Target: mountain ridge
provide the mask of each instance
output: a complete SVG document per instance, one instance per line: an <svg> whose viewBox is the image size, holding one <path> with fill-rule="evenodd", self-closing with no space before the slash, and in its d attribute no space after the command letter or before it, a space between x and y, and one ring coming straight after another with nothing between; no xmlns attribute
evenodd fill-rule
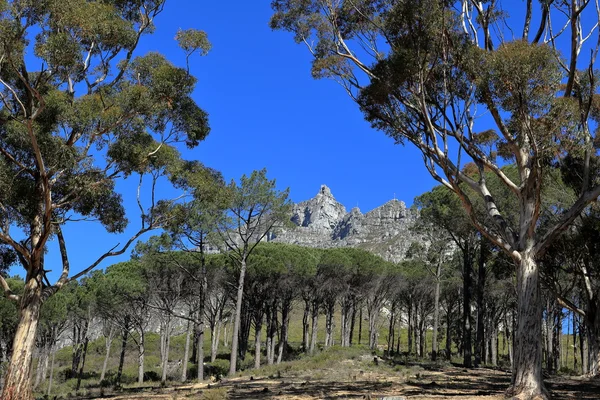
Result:
<svg viewBox="0 0 600 400"><path fill-rule="evenodd" d="M363 214L358 207L354 207L348 212L343 204L337 201L327 185L321 185L319 192L312 198L293 205L291 221L297 226L293 229L284 230L273 236L270 241L320 248L343 247L352 247L361 248L372 252L391 262L399 262L405 258L406 251L412 242L420 240L419 236L410 231L418 216L416 212L406 207L405 202L395 199L391 200L378 207Z"/></svg>

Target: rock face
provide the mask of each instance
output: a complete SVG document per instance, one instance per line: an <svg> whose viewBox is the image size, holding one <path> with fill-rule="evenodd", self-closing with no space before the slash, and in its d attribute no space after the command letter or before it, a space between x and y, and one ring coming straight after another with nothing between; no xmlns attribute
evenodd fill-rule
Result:
<svg viewBox="0 0 600 400"><path fill-rule="evenodd" d="M320 248L341 247L356 247L371 251L389 261L398 262L404 259L406 251L412 242L421 239L408 230L414 224L416 217L415 212L407 208L404 202L394 199L375 209L363 215L357 207L348 212L342 204L336 201L328 187L323 184L314 198L294 205L291 220L297 225L296 229L281 232L271 240L273 241Z"/></svg>

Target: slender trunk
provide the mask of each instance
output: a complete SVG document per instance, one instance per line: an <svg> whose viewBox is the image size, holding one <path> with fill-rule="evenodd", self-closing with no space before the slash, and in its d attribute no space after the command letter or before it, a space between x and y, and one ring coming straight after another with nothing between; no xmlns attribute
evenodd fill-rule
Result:
<svg viewBox="0 0 600 400"><path fill-rule="evenodd" d="M536 398L545 399L549 397L544 387L542 377L542 345L541 336L542 306L539 285L539 270L533 254L529 251L523 251L517 274L517 289L518 297L517 314L518 318L517 325L517 331L515 335L515 361L513 371L511 392L519 399L529 399Z"/></svg>
<svg viewBox="0 0 600 400"><path fill-rule="evenodd" d="M408 337L407 350L408 354L412 354L413 345L412 340L413 339L412 332L413 321L412 320L412 304L410 301L409 304L407 308L407 333Z"/></svg>
<svg viewBox="0 0 600 400"><path fill-rule="evenodd" d="M329 304L327 308L326 315L326 327L325 347L329 347L332 346L333 342L333 320L334 306L333 304Z"/></svg>
<svg viewBox="0 0 600 400"><path fill-rule="evenodd" d="M304 352L307 353L310 345L310 326L309 322L310 312L310 299L304 299L304 308L302 324L303 328L303 336L302 347Z"/></svg>
<svg viewBox="0 0 600 400"><path fill-rule="evenodd" d="M348 342L350 346L352 346L355 324L356 317L357 311L356 302L357 301L353 300L352 313L350 327L349 334L349 338Z"/></svg>
<svg viewBox="0 0 600 400"><path fill-rule="evenodd" d="M498 350L498 333L497 326L493 326L491 330L490 351L490 357L491 365L493 366L497 366L498 362L498 356L497 358Z"/></svg>
<svg viewBox="0 0 600 400"><path fill-rule="evenodd" d="M190 321L188 319L186 329L186 339L184 351L184 356L182 362L182 367L181 382L185 382L187 379L188 360L190 347L191 338L192 332L191 328L192 326Z"/></svg>
<svg viewBox="0 0 600 400"><path fill-rule="evenodd" d="M108 362L110 355L111 347L113 339L113 330L111 327L108 338L105 338L106 352L100 377L100 382L102 382L105 378Z"/></svg>
<svg viewBox="0 0 600 400"><path fill-rule="evenodd" d="M470 251L470 247L467 243L463 252L463 361L464 367L468 368L472 367L472 339L471 316L471 277L472 261Z"/></svg>
<svg viewBox="0 0 600 400"><path fill-rule="evenodd" d="M290 301L282 301L282 316L281 333L281 337L279 345L279 350L277 360L277 364L280 364L282 362L286 346L287 346L288 334L289 321L290 307Z"/></svg>
<svg viewBox="0 0 600 400"><path fill-rule="evenodd" d="M387 352L390 356L393 352L393 348L395 340L394 335L395 325L394 327L395 317L395 309L393 305L390 311L388 330Z"/></svg>
<svg viewBox="0 0 600 400"><path fill-rule="evenodd" d="M216 324L216 334L213 336L211 346L211 362L214 362L216 359L220 338L221 329L223 325L221 321L219 319Z"/></svg>
<svg viewBox="0 0 600 400"><path fill-rule="evenodd" d="M363 309L362 304L359 309L359 324L358 341L358 345L362 344L361 343L362 337L362 327L363 313Z"/></svg>
<svg viewBox="0 0 600 400"><path fill-rule="evenodd" d="M375 350L377 346L377 329L376 329L378 309L375 307L368 307L369 327L369 347L371 350Z"/></svg>
<svg viewBox="0 0 600 400"><path fill-rule="evenodd" d="M273 317L272 312L270 306L267 306L266 313L266 322L267 326L266 339L265 348L266 346L266 356L267 362L270 366L271 364L271 344L273 339L271 335L272 325L272 319Z"/></svg>
<svg viewBox="0 0 600 400"><path fill-rule="evenodd" d="M50 367L50 372L48 384L47 393L46 392L47 397L50 397L53 381L53 377L55 361L55 357L56 351L55 352L52 345L51 347L51 351L52 355Z"/></svg>
<svg viewBox="0 0 600 400"><path fill-rule="evenodd" d="M124 328L122 332L122 342L119 363L115 385L120 386L123 368L124 367L124 363L126 348L129 331L128 329Z"/></svg>
<svg viewBox="0 0 600 400"><path fill-rule="evenodd" d="M255 345L254 368L259 370L261 363L261 344L262 322L262 312L259 318L255 318Z"/></svg>
<svg viewBox="0 0 600 400"><path fill-rule="evenodd" d="M452 323L451 319L450 306L448 306L448 310L446 314L446 344L445 349L446 355L446 359L449 360L451 359L451 323Z"/></svg>
<svg viewBox="0 0 600 400"><path fill-rule="evenodd" d="M198 366L197 371L197 381L203 381L204 379L204 333L203 324L199 324L199 329L197 337L197 362Z"/></svg>
<svg viewBox="0 0 600 400"><path fill-rule="evenodd" d="M310 351L309 351L311 355L314 354L315 349L317 344L318 334L318 322L319 306L317 302L313 302L312 307L312 329L310 347Z"/></svg>
<svg viewBox="0 0 600 400"><path fill-rule="evenodd" d="M145 334L143 330L140 330L140 336L138 346L138 383L143 383L144 379L144 367L145 349L145 345L144 341L145 337Z"/></svg>
<svg viewBox="0 0 600 400"><path fill-rule="evenodd" d="M554 369L555 363L554 365L553 349L555 325L554 322L555 321L554 314L554 303L548 299L547 302L546 332L547 353L546 366L548 373L552 374L556 371Z"/></svg>
<svg viewBox="0 0 600 400"><path fill-rule="evenodd" d="M20 317L13 343L11 359L5 377L4 387L1 398L4 400L33 400L31 377L32 359L35 344L36 334L41 304L41 275L36 279L29 279L25 286L20 305Z"/></svg>
<svg viewBox="0 0 600 400"><path fill-rule="evenodd" d="M238 284L236 302L236 307L233 327L231 347L230 364L229 375L234 375L237 369L238 344L241 318L243 295L245 274L246 272L246 255L242 255L240 274Z"/></svg>
<svg viewBox="0 0 600 400"><path fill-rule="evenodd" d="M437 264L436 275L436 281L434 299L434 321L432 341L432 352L431 357L432 361L437 361L438 345L438 339L437 341L438 333L439 319L440 297L441 271L441 261Z"/></svg>
<svg viewBox="0 0 600 400"><path fill-rule="evenodd" d="M168 361L169 357L170 335L170 317L171 316L167 315L163 326L162 339L162 350L161 354L163 358L162 361L162 368L161 383L165 385L167 377Z"/></svg>
<svg viewBox="0 0 600 400"><path fill-rule="evenodd" d="M485 359L485 355L484 346L485 342L484 333L484 319L485 313L484 292L486 276L485 274L486 246L485 239L482 237L480 241L480 255L478 263L477 298L476 297L477 309L476 340L475 351L475 359L474 363L477 368Z"/></svg>
<svg viewBox="0 0 600 400"><path fill-rule="evenodd" d="M82 377L83 377L83 372L85 364L89 339L86 331L86 336L84 340L82 356L81 357L81 362L78 374L78 376L76 388L77 392L80 389Z"/></svg>

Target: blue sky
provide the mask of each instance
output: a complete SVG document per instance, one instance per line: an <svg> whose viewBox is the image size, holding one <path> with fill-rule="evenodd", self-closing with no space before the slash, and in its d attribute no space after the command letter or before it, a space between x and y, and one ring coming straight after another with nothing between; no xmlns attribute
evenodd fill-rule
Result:
<svg viewBox="0 0 600 400"><path fill-rule="evenodd" d="M191 73L199 79L193 98L208 112L212 130L208 138L195 149L183 152L185 158L199 160L208 166L221 171L226 180L235 179L256 169L267 168L269 178L276 179L280 190L290 187L290 196L294 203L311 198L318 192L321 184L329 185L335 198L349 209L358 205L364 213L396 197L411 205L414 197L430 189L435 183L425 170L420 153L410 147L394 145L393 140L374 130L364 120L357 106L335 82L326 80L314 81L310 74L310 55L303 46L295 44L290 34L271 30L267 24L272 13L269 2L234 1L226 10L221 2L171 1L167 4L163 13L156 18L156 33L144 37L138 49L138 56L154 50L160 52L177 65L185 66L185 58L174 39L177 30L192 28L206 30L213 47L206 57L194 56L191 60ZM104 252L119 242L123 243L139 226L138 214L134 199L137 179L117 185L126 200L130 225L124 235L108 235L97 222L74 222L64 230L73 272L83 269ZM56 243L51 242L45 268L52 270L51 279L60 273L60 259ZM129 258L130 252L122 256L106 260L101 267Z"/></svg>

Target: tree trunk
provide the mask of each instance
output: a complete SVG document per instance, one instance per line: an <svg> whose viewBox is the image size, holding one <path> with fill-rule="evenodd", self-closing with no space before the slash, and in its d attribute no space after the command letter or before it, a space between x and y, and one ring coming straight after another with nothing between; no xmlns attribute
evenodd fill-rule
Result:
<svg viewBox="0 0 600 400"><path fill-rule="evenodd" d="M360 345L362 340L362 327L363 313L363 309L362 304L359 309L359 324L358 341L358 345Z"/></svg>
<svg viewBox="0 0 600 400"><path fill-rule="evenodd" d="M200 382L204 380L204 325L202 316L200 316L200 320L198 324L197 341L197 380Z"/></svg>
<svg viewBox="0 0 600 400"><path fill-rule="evenodd" d="M304 352L307 353L310 345L310 326L309 322L310 312L310 300L304 299L305 306L304 308L302 324L303 328L303 336L302 347Z"/></svg>
<svg viewBox="0 0 600 400"><path fill-rule="evenodd" d="M407 308L407 336L408 334L407 352L408 354L412 354L413 344L413 332L412 307L413 309L412 304L410 301L409 304Z"/></svg>
<svg viewBox="0 0 600 400"><path fill-rule="evenodd" d="M105 340L106 348L106 352L100 377L100 382L102 382L105 378L108 362L110 355L111 347L113 339L113 329L111 328L109 335Z"/></svg>
<svg viewBox="0 0 600 400"><path fill-rule="evenodd" d="M478 367L485 359L485 354L484 347L485 343L484 330L485 305L484 300L484 294L486 275L485 267L486 255L486 245L484 237L480 238L480 256L478 262L477 299L476 297L477 309L476 340L475 351L475 366Z"/></svg>
<svg viewBox="0 0 600 400"><path fill-rule="evenodd" d="M184 351L184 356L182 361L182 365L181 382L185 382L187 379L188 360L191 338L192 331L191 330L191 323L188 319L186 329L186 339ZM214 335L214 330L213 333Z"/></svg>
<svg viewBox="0 0 600 400"><path fill-rule="evenodd" d="M436 281L434 299L434 321L432 341L432 351L431 358L433 362L437 360L438 347L438 343L437 336L438 338L439 315L440 301L441 267L441 262L438 262L436 273Z"/></svg>
<svg viewBox="0 0 600 400"><path fill-rule="evenodd" d="M357 311L357 307L356 300L353 300L352 313L350 326L349 335L349 346L352 346L354 333L355 323ZM362 307L362 306L363 305L359 306Z"/></svg>
<svg viewBox="0 0 600 400"><path fill-rule="evenodd" d="M333 345L333 322L334 306L333 304L329 304L326 311L326 326L325 347L329 347Z"/></svg>
<svg viewBox="0 0 600 400"><path fill-rule="evenodd" d="M452 324L451 318L450 307L448 304L448 310L446 316L446 347L445 345L446 358L447 360L451 360L452 351L451 350L452 341L451 340L451 322Z"/></svg>
<svg viewBox="0 0 600 400"><path fill-rule="evenodd" d="M262 320L262 312L260 318L255 318L255 345L254 368L259 370L261 363L261 342Z"/></svg>
<svg viewBox="0 0 600 400"><path fill-rule="evenodd" d="M78 376L76 388L77 392L80 389L82 377L86 359L89 340L89 339L86 331L86 335L84 341L83 348L83 352L81 356L81 362L78 374Z"/></svg>
<svg viewBox="0 0 600 400"><path fill-rule="evenodd" d="M119 362L115 385L120 387L121 380L124 364L126 348L129 331L128 329L124 328L122 332L122 343Z"/></svg>
<svg viewBox="0 0 600 400"><path fill-rule="evenodd" d="M388 329L388 333L387 350L390 356L393 352L393 348L395 341L394 333L395 331L395 308L393 304L390 312Z"/></svg>
<svg viewBox="0 0 600 400"><path fill-rule="evenodd" d="M279 350L277 360L277 364L280 364L282 362L286 346L287 346L288 335L288 331L290 316L290 301L282 301L282 314L281 333L281 337L279 345Z"/></svg>
<svg viewBox="0 0 600 400"><path fill-rule="evenodd" d="M587 371L589 376L596 376L600 375L600 302L595 299L588 305L585 318L586 326L585 330L587 339Z"/></svg>
<svg viewBox="0 0 600 400"><path fill-rule="evenodd" d="M168 367L170 348L170 322L166 333L164 354L163 369L161 378L161 382L165 385L167 378Z"/></svg>
<svg viewBox="0 0 600 400"><path fill-rule="evenodd" d="M211 348L211 362L214 362L216 359L220 338L221 329L223 325L221 321L222 320L218 320L216 324L216 334L213 330L214 335L212 335Z"/></svg>
<svg viewBox="0 0 600 400"><path fill-rule="evenodd" d="M313 314L311 315L312 321L312 328L310 346L310 354L313 355L317 344L318 334L318 322L319 306L317 302L313 302L312 307L311 313Z"/></svg>
<svg viewBox="0 0 600 400"><path fill-rule="evenodd" d="M230 360L230 364L229 375L234 375L237 369L238 344L241 318L244 284L246 269L246 257L242 256L240 274L238 284L236 302L236 308L235 312L232 336Z"/></svg>
<svg viewBox="0 0 600 400"><path fill-rule="evenodd" d="M41 302L41 275L36 279L29 279L25 286L20 305L20 317L13 343L11 359L5 377L4 387L1 398L4 400L33 400L31 377L32 359L34 349Z"/></svg>
<svg viewBox="0 0 600 400"><path fill-rule="evenodd" d="M543 385L542 374L542 345L541 336L542 306L539 285L539 270L533 254L528 250L521 253L522 258L517 273L517 291L518 295L517 314L517 331L515 335L515 348L514 355L515 361L513 369L512 384L510 391L517 399L545 399L550 398Z"/></svg>
<svg viewBox="0 0 600 400"><path fill-rule="evenodd" d="M46 396L50 397L53 382L53 378L55 361L55 357L56 351L54 351L53 346L51 346L52 358L51 357L50 372L47 391Z"/></svg>
<svg viewBox="0 0 600 400"><path fill-rule="evenodd" d="M142 384L144 380L144 368L145 348L144 340L145 338L145 334L143 330L140 330L140 336L138 346L138 384Z"/></svg>
<svg viewBox="0 0 600 400"><path fill-rule="evenodd" d="M553 350L554 336L555 326L554 309L555 303L547 299L546 335L547 351L546 368L549 374L553 374L555 371L554 366L555 366L553 354L554 354Z"/></svg>
<svg viewBox="0 0 600 400"><path fill-rule="evenodd" d="M368 311L369 323L369 348L372 350L376 350L377 346L377 326L376 328L378 312L379 310L375 307L369 307Z"/></svg>
<svg viewBox="0 0 600 400"><path fill-rule="evenodd" d="M463 252L463 330L463 361L464 367L468 368L472 367L472 339L471 316L471 275L472 263L469 245L465 245Z"/></svg>

